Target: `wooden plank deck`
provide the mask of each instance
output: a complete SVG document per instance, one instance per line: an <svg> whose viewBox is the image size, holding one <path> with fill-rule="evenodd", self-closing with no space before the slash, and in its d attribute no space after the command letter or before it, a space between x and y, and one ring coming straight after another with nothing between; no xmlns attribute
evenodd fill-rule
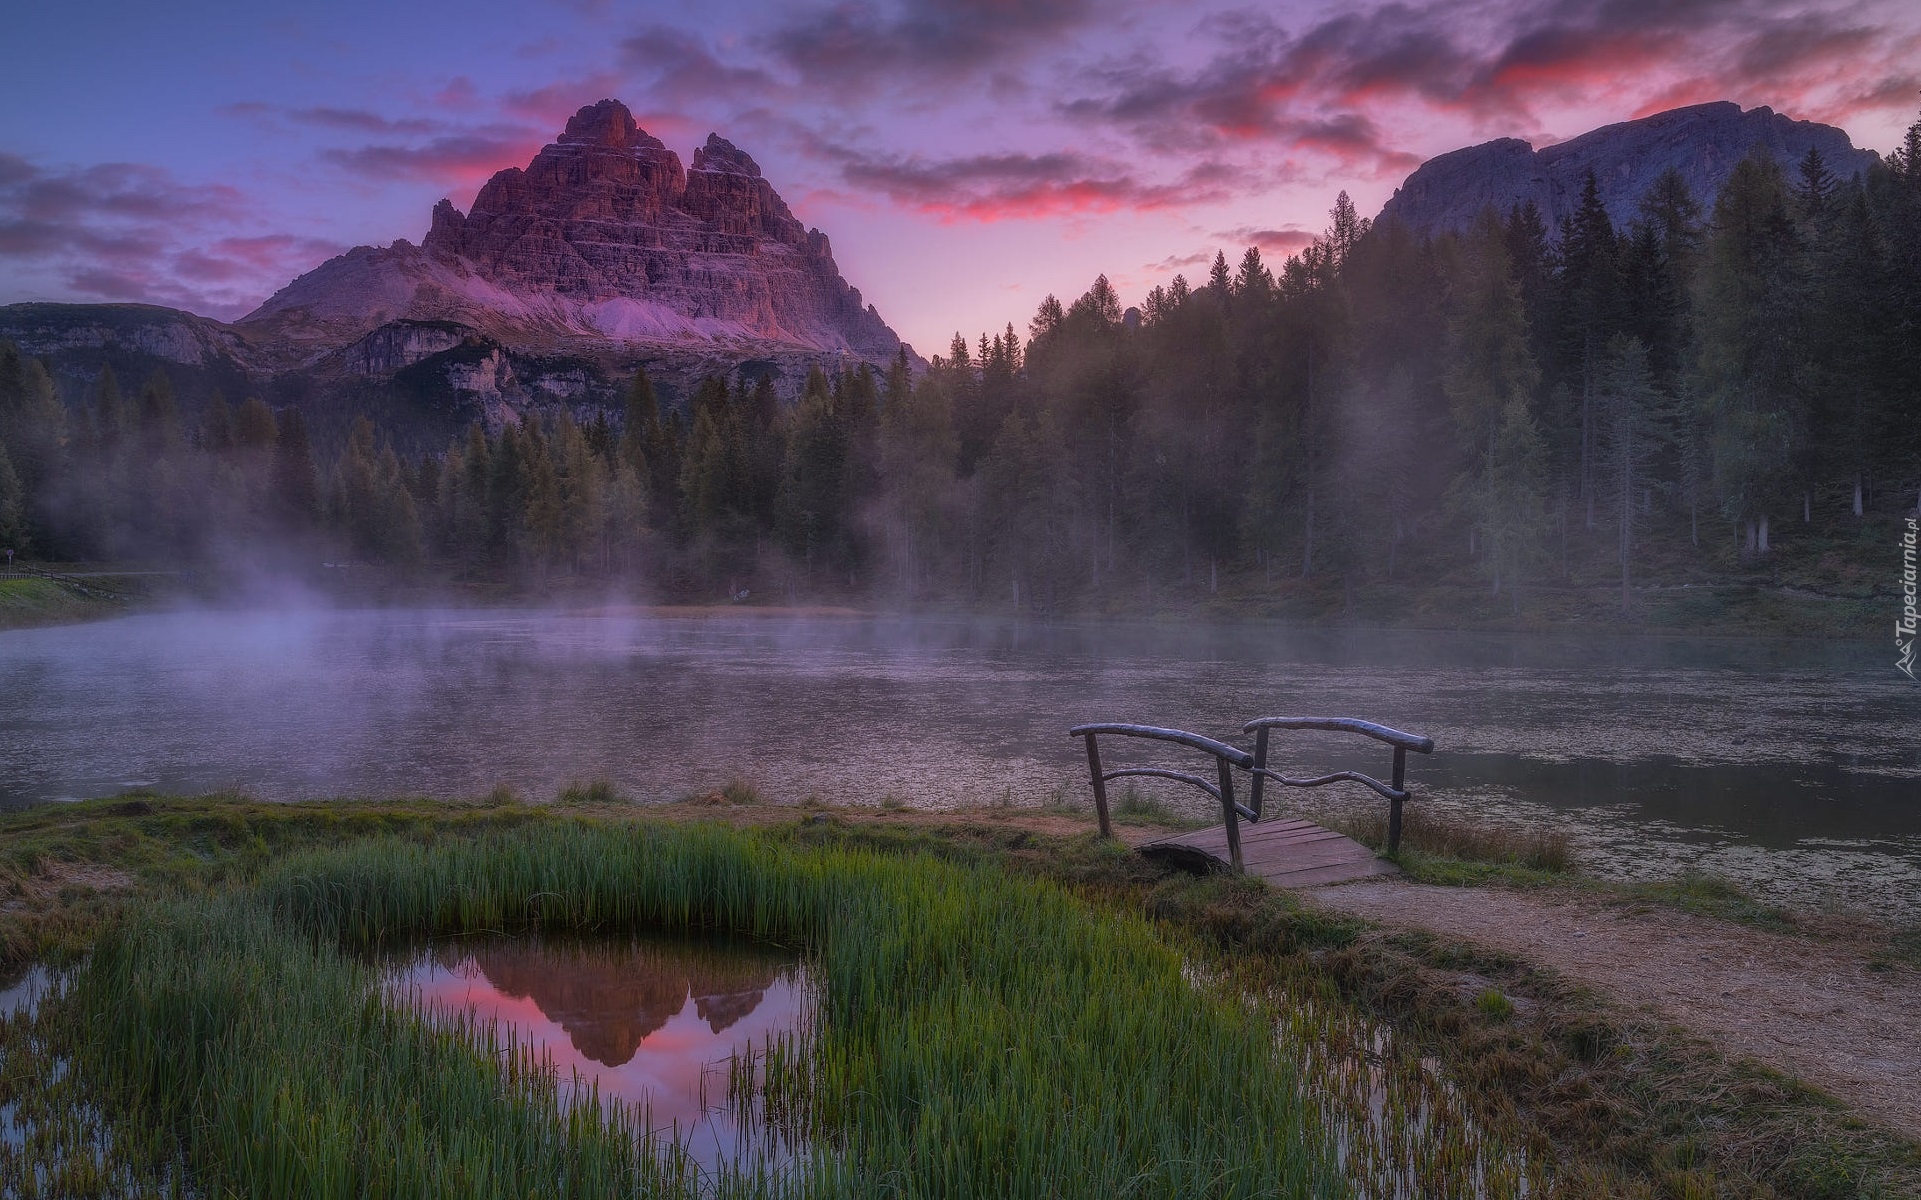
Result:
<svg viewBox="0 0 1921 1200"><path fill-rule="evenodd" d="M1368 847L1348 837L1303 820L1272 816L1257 823L1242 821L1239 826L1244 867L1249 874L1258 875L1278 886L1294 888L1340 883L1369 877L1398 874L1398 868ZM1191 870L1220 871L1231 870L1225 827L1217 826L1147 843L1139 847L1140 854Z"/></svg>

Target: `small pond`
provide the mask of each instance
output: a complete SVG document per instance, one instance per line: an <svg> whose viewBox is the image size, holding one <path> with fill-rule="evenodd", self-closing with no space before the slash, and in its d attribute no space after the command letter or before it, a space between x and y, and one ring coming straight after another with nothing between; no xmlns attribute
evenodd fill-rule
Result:
<svg viewBox="0 0 1921 1200"><path fill-rule="evenodd" d="M678 1141L709 1180L727 1167L778 1172L793 1164L803 1149L748 1117L728 1099L731 1063L764 1051L770 1039L806 1036L814 1009L814 994L799 955L761 944L668 938L572 939L489 936L437 943L391 957L383 963L381 978L392 1000L440 1016L464 1014L511 1029L517 1044L552 1062L566 1097L594 1092L643 1112L648 1134L658 1141Z"/></svg>

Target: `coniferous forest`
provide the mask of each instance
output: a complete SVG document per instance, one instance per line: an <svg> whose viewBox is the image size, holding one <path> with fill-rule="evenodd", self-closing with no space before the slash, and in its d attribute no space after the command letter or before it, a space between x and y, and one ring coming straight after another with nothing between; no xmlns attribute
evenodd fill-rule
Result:
<svg viewBox="0 0 1921 1200"><path fill-rule="evenodd" d="M339 447L317 455L300 410L217 398L184 417L166 374L125 382L106 371L91 395L58 395L41 363L0 350L0 543L33 558L219 567L240 561L367 566L380 578L538 593L605 586L657 599L851 600L1041 612L1131 611L1197 604L1302 616L1481 613L1714 615L1714 587L1735 584L1869 598L1898 584L1898 523L1921 493L1921 121L1866 178L1838 180L1814 153L1790 171L1757 151L1707 204L1670 172L1624 225L1610 219L1591 180L1577 213L1554 229L1531 207L1485 212L1470 231L1431 238L1361 219L1343 193L1324 235L1275 268L1250 248L1236 264L1218 255L1204 281L1177 277L1128 312L1104 276L1071 303L1048 298L1026 327L955 340L926 370L814 372L797 404L779 402L772 387L708 380L683 409L663 406L642 374L617 410L554 411L491 431L476 427L437 453L399 455L364 418Z"/></svg>

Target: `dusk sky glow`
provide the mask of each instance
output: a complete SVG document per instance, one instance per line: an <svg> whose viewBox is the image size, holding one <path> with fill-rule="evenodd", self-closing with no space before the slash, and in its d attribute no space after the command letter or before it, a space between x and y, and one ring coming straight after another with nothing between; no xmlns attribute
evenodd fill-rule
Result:
<svg viewBox="0 0 1921 1200"><path fill-rule="evenodd" d="M749 151L801 220L828 233L843 274L922 353L943 351L952 333L1025 326L1047 292L1072 300L1103 270L1129 303L1179 270L1197 278L1215 252L1258 244L1275 263L1321 227L1339 189L1370 215L1422 158L1503 135L1544 143L1677 105L1724 99L1834 124L1885 154L1921 106L1921 9L1907 0L1813 3L1772 0L1432 0L1374 6L1132 3L1127 0L921 0L801 4L722 0L691 6L584 0L474 0L455 7L349 0L328 5L181 3L23 5L12 14L9 99L0 113L0 300L151 301L231 320L297 275L353 244L421 239L434 201L446 195L464 210L492 171L525 163L579 105L616 97L685 160L711 130Z"/></svg>

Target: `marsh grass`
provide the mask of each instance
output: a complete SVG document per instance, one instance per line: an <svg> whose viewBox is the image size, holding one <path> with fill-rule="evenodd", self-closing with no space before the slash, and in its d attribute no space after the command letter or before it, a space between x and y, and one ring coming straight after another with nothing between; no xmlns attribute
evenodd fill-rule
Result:
<svg viewBox="0 0 1921 1200"><path fill-rule="evenodd" d="M618 791L612 782L603 778L585 782L571 782L558 793L558 801L563 804L593 806L621 803L625 799Z"/></svg>
<svg viewBox="0 0 1921 1200"><path fill-rule="evenodd" d="M265 1196L682 1194L692 1186L682 1163L638 1151L608 1112L561 1104L557 1082L478 1027L454 1034L383 1004L354 953L419 937L489 930L722 932L806 947L823 996L814 1052L761 1063L770 1110L801 1113L818 1148L794 1179L725 1180L723 1194L757 1195L785 1189L832 1196L1322 1196L1340 1191L1338 1174L1263 1015L1231 997L1187 984L1180 955L1140 920L1093 913L1058 887L989 868L790 844L712 827L603 827L557 823L433 848L390 839L276 862L250 891L145 910L102 938L61 1006L83 1072L113 1103L175 1139L209 1191Z"/></svg>
<svg viewBox="0 0 1921 1200"><path fill-rule="evenodd" d="M1410 803L1404 810L1401 847L1404 868L1418 879L1426 871L1447 871L1445 860L1563 875L1576 867L1571 841L1564 832L1479 822L1443 815ZM1386 843L1388 816L1384 806L1370 805L1366 809L1316 817L1323 823L1370 846L1381 847ZM1460 882L1451 878L1440 882Z"/></svg>
<svg viewBox="0 0 1921 1200"><path fill-rule="evenodd" d="M1149 793L1140 788L1130 785L1122 788L1114 799L1110 815L1115 822L1128 825L1142 825L1175 828L1199 828L1211 823L1180 811L1163 798Z"/></svg>
<svg viewBox="0 0 1921 1200"><path fill-rule="evenodd" d="M1354 918L1302 905L1253 881L1167 873L1110 841L1054 836L960 813L947 822L862 821L858 810L835 810L832 818L763 829L766 851L852 855L857 860L943 863L967 880L1013 876L1050 882L1096 921L1145 919L1183 962L1233 962L1240 1002L1257 1003L1269 1031L1296 1020L1329 1057L1310 1060L1280 1040L1278 1058L1308 1083L1306 1117L1356 1180L1368 1180L1368 1164L1401 1163L1383 1196L1473 1196L1467 1179L1499 1184L1524 1149L1528 1197L1820 1199L1921 1196L1921 1147L1864 1123L1793 1081L1725 1058L1660 1021L1642 1019L1515 960L1450 943L1380 930ZM25 912L0 903L0 944L72 964L121 908L149 918L167 893L213 898L286 873L291 855L324 846L332 880L361 843L431 857L438 846L533 834L569 820L556 806L338 802L263 806L232 795L181 799L147 795L0 815L0 863L57 862L121 871L140 880L136 889ZM89 1071L71 1088L41 1093L81 1107L110 1099L116 1178L130 1160L158 1169L184 1155L178 1113L105 1096ZM1432 859L1492 873L1489 878L1581 889L1631 910L1646 902L1594 881L1519 868ZM1477 992L1492 985L1516 1004L1515 1015L1498 1021L1476 1007ZM1893 970L1916 931L1878 930ZM67 1021L60 1054L98 1038L96 1031ZM790 1107L785 1118L826 1131L825 1114ZM527 890L539 873L514 883L488 882L483 891ZM775 1081L812 1079L799 1065L770 1072ZM314 934L285 919L275 925L311 946ZM834 1150L852 1141L829 1130L817 1144ZM441 879L436 892L458 895L460 879ZM732 817L731 810L688 809L686 815ZM651 826L629 826L622 836L649 838ZM1441 1116L1423 1123L1407 1118L1425 1107ZM149 1185L109 1194L161 1194ZM1118 1196L1158 1194L1146 1184ZM1076 811L1088 818L1084 787ZM1373 1089L1402 1088L1396 1100ZM1139 1083L1126 1067L1114 1078Z"/></svg>

